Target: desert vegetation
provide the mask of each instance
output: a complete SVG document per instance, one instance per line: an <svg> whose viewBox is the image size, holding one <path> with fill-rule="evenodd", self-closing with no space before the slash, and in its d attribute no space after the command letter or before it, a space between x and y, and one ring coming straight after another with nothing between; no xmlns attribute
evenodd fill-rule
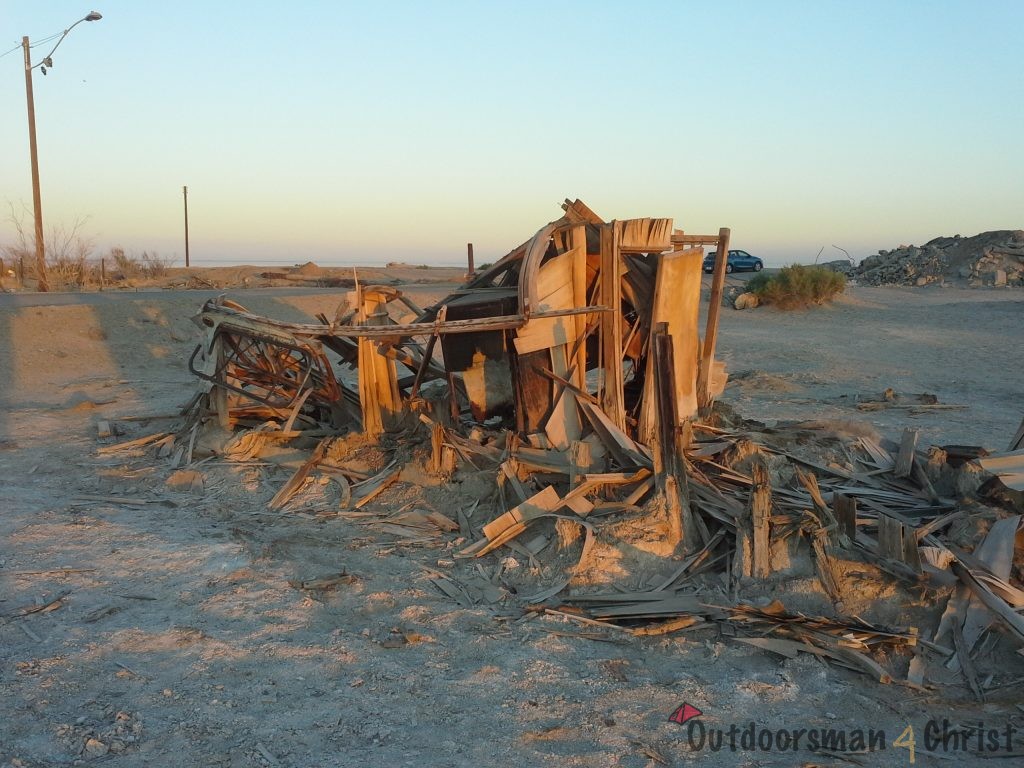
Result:
<svg viewBox="0 0 1024 768"><path fill-rule="evenodd" d="M795 309L824 304L845 290L846 282L845 275L820 266L791 265L774 274L761 273L753 277L747 284L747 289L756 295L762 304L770 304L781 309Z"/></svg>
<svg viewBox="0 0 1024 768"><path fill-rule="evenodd" d="M164 277L173 263L173 257L162 256L156 252L143 251L139 256L120 247L111 247L106 254L96 254L94 240L83 232L88 219L78 218L69 226L59 223L50 227L45 235L44 242L47 278L54 289L99 287L106 280L112 281ZM34 280L38 278L32 222L29 212L11 205L8 220L14 232L13 240L0 246L0 255L6 268L13 270L20 279Z"/></svg>

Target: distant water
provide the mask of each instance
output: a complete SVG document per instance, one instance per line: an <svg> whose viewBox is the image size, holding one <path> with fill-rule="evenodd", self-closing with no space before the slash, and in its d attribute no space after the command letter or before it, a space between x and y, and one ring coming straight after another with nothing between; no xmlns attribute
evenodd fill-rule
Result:
<svg viewBox="0 0 1024 768"><path fill-rule="evenodd" d="M359 267L373 267L384 268L389 263L403 264L411 267L422 266L441 268L466 268L466 262L446 261L379 260L371 259L356 260L308 258L301 261L286 257L281 259L265 258L214 258L192 258L189 265L193 267L225 267L246 265L288 267L300 265L312 261L320 267L344 268ZM184 259L175 259L171 267L184 267Z"/></svg>

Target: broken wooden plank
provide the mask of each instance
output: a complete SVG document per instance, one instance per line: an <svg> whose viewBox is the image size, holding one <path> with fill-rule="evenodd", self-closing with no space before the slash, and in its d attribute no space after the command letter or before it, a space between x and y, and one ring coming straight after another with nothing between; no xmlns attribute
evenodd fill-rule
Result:
<svg viewBox="0 0 1024 768"><path fill-rule="evenodd" d="M653 463L650 452L646 447L635 442L611 421L604 411L585 401L578 401L578 405L587 417L595 431L600 437L602 442L617 460L623 468L634 467L642 467L653 468Z"/></svg>
<svg viewBox="0 0 1024 768"><path fill-rule="evenodd" d="M135 497L108 496L95 494L76 494L73 501L85 501L115 504L129 506L142 507L151 504L164 503L160 500L154 499L146 499Z"/></svg>
<svg viewBox="0 0 1024 768"><path fill-rule="evenodd" d="M393 462L376 476L353 487L360 489L358 496L353 493L352 506L355 510L361 508L397 480L402 471L401 467L396 466L397 462Z"/></svg>
<svg viewBox="0 0 1024 768"><path fill-rule="evenodd" d="M984 584L977 577L971 570L961 562L958 558L951 563L951 568L957 576L1012 632L1020 642L1024 642L1024 618L1010 607L1004 600L996 595Z"/></svg>
<svg viewBox="0 0 1024 768"><path fill-rule="evenodd" d="M1023 418L1014 436L1011 440L1007 450L1009 452L1015 451L1024 447L1024 420Z"/></svg>
<svg viewBox="0 0 1024 768"><path fill-rule="evenodd" d="M548 486L514 507L497 519L491 521L483 526L483 534L489 542L493 543L511 529L518 528L520 532L526 528L525 523L541 515L556 511L563 503L553 485Z"/></svg>
<svg viewBox="0 0 1024 768"><path fill-rule="evenodd" d="M307 461L301 465L275 495L268 504L269 510L276 511L283 507L302 486L311 472L324 457L328 446L332 443L332 438L324 438L318 444Z"/></svg>
<svg viewBox="0 0 1024 768"><path fill-rule="evenodd" d="M973 558L996 578L1008 584L1011 574L1016 536L1024 518L1016 515L995 522L980 545L974 551ZM992 621L993 616L985 607L980 597L973 595L964 607L963 626L962 634L968 651L972 650ZM975 569L973 573L989 589L994 591L991 582L984 578L980 570Z"/></svg>
<svg viewBox="0 0 1024 768"><path fill-rule="evenodd" d="M580 416L575 395L567 388L563 388L544 427L546 435L551 445L560 450L568 450L570 443L579 440L582 435ZM569 352L569 345L562 345L550 349L553 373L560 377L567 377L569 373L567 356Z"/></svg>
<svg viewBox="0 0 1024 768"><path fill-rule="evenodd" d="M620 243L620 247L623 252L644 253L659 253L670 249L672 245L673 220L662 218L640 218L614 221L614 223Z"/></svg>
<svg viewBox="0 0 1024 768"><path fill-rule="evenodd" d="M895 462L894 475L898 478L902 478L909 477L912 470L914 457L918 441L919 433L917 430L909 429L904 429L902 436L899 451Z"/></svg>
<svg viewBox="0 0 1024 768"><path fill-rule="evenodd" d="M112 445L103 446L96 450L98 455L107 455L123 451L144 447L148 445L174 436L170 433L166 432L160 432Z"/></svg>
<svg viewBox="0 0 1024 768"><path fill-rule="evenodd" d="M999 477L1000 481L1008 488L1018 491L1024 491L1024 450L1015 450L1008 452L995 454L979 459L977 463L986 471Z"/></svg>

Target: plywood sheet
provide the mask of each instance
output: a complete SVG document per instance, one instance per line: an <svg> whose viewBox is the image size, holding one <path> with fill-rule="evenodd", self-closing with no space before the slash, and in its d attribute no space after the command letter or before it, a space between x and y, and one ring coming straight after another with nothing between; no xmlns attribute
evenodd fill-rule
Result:
<svg viewBox="0 0 1024 768"><path fill-rule="evenodd" d="M694 416L697 411L697 365L699 349L698 321L703 250L696 248L663 255L659 261L651 320L652 328L663 322L668 324L668 333L672 337L673 359L677 396L677 413L680 421ZM649 355L640 426L641 442L649 442L655 435L656 411L653 362L653 357Z"/></svg>

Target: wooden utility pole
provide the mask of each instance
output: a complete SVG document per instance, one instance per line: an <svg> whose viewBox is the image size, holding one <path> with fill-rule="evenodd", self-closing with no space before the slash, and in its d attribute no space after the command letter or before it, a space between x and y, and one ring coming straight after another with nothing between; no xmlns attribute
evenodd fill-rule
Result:
<svg viewBox="0 0 1024 768"><path fill-rule="evenodd" d="M184 212L184 224L185 246L185 266L187 269L190 265L189 236L188 217L188 201L187 186L183 186Z"/></svg>
<svg viewBox="0 0 1024 768"><path fill-rule="evenodd" d="M467 281L471 281L475 276L474 253L472 243L467 243L468 270L467 273Z"/></svg>
<svg viewBox="0 0 1024 768"><path fill-rule="evenodd" d="M44 292L49 290L45 257L41 204L41 198L35 117L33 85L32 68L30 56L30 44L28 36L23 36L22 41L23 48L30 147L31 170L32 174L36 264L37 278L37 290Z"/></svg>
<svg viewBox="0 0 1024 768"><path fill-rule="evenodd" d="M23 36L22 41L23 49L29 129L31 164L32 171L36 261L38 290L44 292L49 290L46 266L41 207L41 200L36 133L32 69L29 36ZM67 36L81 22L92 22L102 19L102 14L92 11L64 30L48 55L44 57L38 65L45 76L48 67L53 67L52 55Z"/></svg>

